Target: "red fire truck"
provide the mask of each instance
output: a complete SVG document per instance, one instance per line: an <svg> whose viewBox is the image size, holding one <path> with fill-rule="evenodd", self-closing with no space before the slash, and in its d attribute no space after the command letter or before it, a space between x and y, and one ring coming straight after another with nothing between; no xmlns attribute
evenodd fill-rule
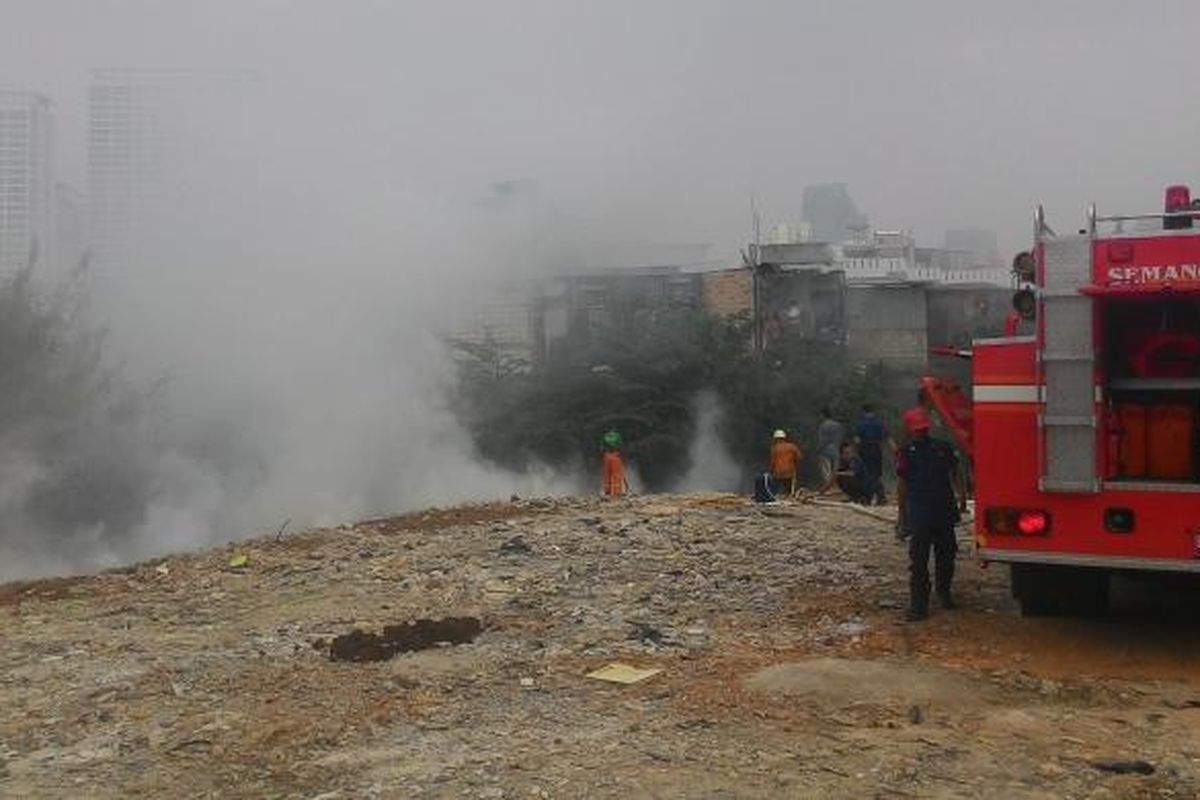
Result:
<svg viewBox="0 0 1200 800"><path fill-rule="evenodd" d="M1109 576L1117 570L1156 574L1200 572L1200 465L1197 455L1197 418L1200 411L1200 224L1200 204L1192 205L1187 187L1169 187L1163 213L1099 217L1091 206L1084 228L1066 235L1053 232L1040 206L1035 215L1034 247L1014 260L1014 273L1021 286L1013 302L1025 323L1010 325L1004 337L973 342L971 400L951 382L929 377L922 381L950 430L972 460L976 500L975 539L980 560L1010 564L1013 592L1025 615L1098 611L1107 605Z"/></svg>

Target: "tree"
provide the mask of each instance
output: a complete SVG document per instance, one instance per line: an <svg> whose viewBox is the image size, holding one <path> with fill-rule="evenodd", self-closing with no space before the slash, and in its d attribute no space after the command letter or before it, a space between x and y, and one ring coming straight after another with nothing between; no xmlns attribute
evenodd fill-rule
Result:
<svg viewBox="0 0 1200 800"><path fill-rule="evenodd" d="M0 285L0 372L5 378L5 390L0 395L0 536L10 538L36 532L36 536L62 539L125 531L139 522L153 487L148 444L151 437L147 411L153 392L137 393L122 382L118 373L104 364L104 332L85 323L86 296L82 289L83 266L55 291L46 295L35 290L33 261Z"/></svg>
<svg viewBox="0 0 1200 800"><path fill-rule="evenodd" d="M625 442L624 451L648 490L668 489L688 470L692 443L697 435L694 400L703 390L715 391L723 408L720 439L748 476L761 467L771 429L789 427L803 442L816 427L820 407L829 405L848 420L863 400L877 398L882 378L879 371L848 364L841 346L783 336L759 359L749 350L749 318L717 318L692 308L647 309L631 316L622 327L577 328L556 344L545 364L509 369L502 365L514 363L493 340L475 344L453 343L459 367L459 387L454 406L484 459L518 471L538 462L562 470L594 474L600 438L609 427L619 430Z"/></svg>

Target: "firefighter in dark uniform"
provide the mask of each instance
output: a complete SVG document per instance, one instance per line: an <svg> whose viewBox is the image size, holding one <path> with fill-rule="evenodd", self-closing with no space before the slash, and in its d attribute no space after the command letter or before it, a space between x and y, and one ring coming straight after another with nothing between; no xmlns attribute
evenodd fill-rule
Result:
<svg viewBox="0 0 1200 800"><path fill-rule="evenodd" d="M904 413L904 424L909 438L898 452L897 461L899 513L898 534L908 540L910 563L910 605L906 617L911 621L923 620L928 614L930 583L928 564L931 548L934 554L936 589L942 608L954 608L951 590L957 545L954 529L965 507L965 494L962 490L956 456L950 444L930 437L931 420L928 413L920 406Z"/></svg>

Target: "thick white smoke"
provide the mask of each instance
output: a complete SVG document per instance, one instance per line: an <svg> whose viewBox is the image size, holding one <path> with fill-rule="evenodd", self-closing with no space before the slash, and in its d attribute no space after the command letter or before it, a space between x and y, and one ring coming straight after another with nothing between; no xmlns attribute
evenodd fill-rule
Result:
<svg viewBox="0 0 1200 800"><path fill-rule="evenodd" d="M499 276L526 273L541 265L513 260L543 221L536 215L515 221L469 194L436 197L408 185L363 174L361 155L321 150L311 135L288 135L297 110L268 105L252 119L209 108L202 136L193 138L160 208L146 214L127 257L100 259L91 280L94 321L110 329L105 351L110 364L121 364L121 381L138 389L158 385L155 401L114 451L81 435L79 446L102 458L71 450L68 456L132 489L131 496L97 498L98 512L37 518L27 513L35 487L52 469L47 452L0 447L0 579L91 568L274 530L287 518L295 528L454 502L576 490L576 476L538 472L511 474L482 463L447 405L454 365L442 338L453 321L469 320L488 292L477 287Z"/></svg>
<svg viewBox="0 0 1200 800"><path fill-rule="evenodd" d="M722 412L719 400L714 392L707 391L699 394L695 399L696 433L690 449L690 468L678 486L680 491L739 491L746 482L741 470L722 442L719 431Z"/></svg>

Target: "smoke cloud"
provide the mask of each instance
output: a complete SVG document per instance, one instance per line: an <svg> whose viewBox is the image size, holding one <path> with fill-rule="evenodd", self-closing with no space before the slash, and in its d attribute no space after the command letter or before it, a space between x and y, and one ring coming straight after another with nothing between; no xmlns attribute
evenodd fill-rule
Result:
<svg viewBox="0 0 1200 800"><path fill-rule="evenodd" d="M484 202L496 189L440 198L395 181L374 179L352 152L312 149L312 139L288 133L302 121L269 84L253 86L248 97L190 96L187 118L203 121L172 144L187 152L162 188L162 205L143 212L122 254L95 259L75 290L89 294L88 312L58 322L85 337L89 326L104 327L105 382L139 400L126 425L72 420L66 435L19 444L20 430L8 429L0 471L0 579L108 565L276 529L286 518L296 527L326 524L436 504L574 490L579 479L537 468L517 475L482 463L447 405L454 367L443 338L486 300L496 279L534 274L559 252L536 195ZM78 418L122 401L90 383L73 387L50 383L40 390L45 395L77 390ZM38 496L52 496L61 507L32 512ZM61 469L63 459L77 464L83 476ZM31 409L28 418L47 428Z"/></svg>
<svg viewBox="0 0 1200 800"><path fill-rule="evenodd" d="M486 299L488 283L583 264L611 244L708 243L711 256L733 265L750 234L749 194L767 222L796 220L804 184L844 180L875 224L912 230L934 245L946 227L995 227L1007 253L1026 245L1029 208L1042 199L1068 230L1090 199L1103 209L1150 211L1163 185L1188 179L1200 114L1178 54L1192 51L1200 4L1171 0L1136 13L1112 2L965 4L940 0L895 4L544 2L454 4L245 0L164 3L145 0L8 0L0 74L11 87L43 92L56 102L56 167L60 180L87 189L89 69L111 67L176 68L202 74L249 69L256 77L236 92L210 92L187 107L165 196L137 220L138 257L92 266L90 315L73 329L104 328L105 372L69 389L61 382L39 386L0 442L0 577L79 569L276 529L288 517L296 527L456 500L578 489L575 475L505 473L482 464L444 400L453 367L439 336ZM719 488L739 483L717 446L715 405L703 399L690 488ZM89 401L78 414L56 413L64 394Z"/></svg>
<svg viewBox="0 0 1200 800"><path fill-rule="evenodd" d="M726 448L719 432L723 412L718 398L714 392L706 391L699 394L695 401L696 434L689 452L690 468L680 483L679 491L739 491L747 482L747 478Z"/></svg>

